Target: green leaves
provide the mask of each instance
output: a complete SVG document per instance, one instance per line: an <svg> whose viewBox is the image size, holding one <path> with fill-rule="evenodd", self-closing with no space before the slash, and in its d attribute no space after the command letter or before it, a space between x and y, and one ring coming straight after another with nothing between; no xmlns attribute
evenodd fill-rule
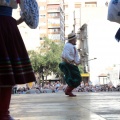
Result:
<svg viewBox="0 0 120 120"><path fill-rule="evenodd" d="M43 68L44 70L44 74L48 75L52 73L52 71L55 75L56 74L59 72L59 68L58 66L61 61L61 56L64 44L60 41L59 43L56 43L51 40L50 41L47 37L45 40L40 46L37 51L28 51L32 65L35 72L39 72L39 67L41 66L45 67Z"/></svg>

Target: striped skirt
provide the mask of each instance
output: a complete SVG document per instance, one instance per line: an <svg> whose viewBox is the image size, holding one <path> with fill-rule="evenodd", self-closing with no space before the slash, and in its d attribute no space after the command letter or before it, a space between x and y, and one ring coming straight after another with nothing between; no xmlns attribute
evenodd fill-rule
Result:
<svg viewBox="0 0 120 120"><path fill-rule="evenodd" d="M12 86L18 84L23 84L35 81L35 77L34 74L30 61L28 54L25 47L24 43L17 26L16 20L10 16L4 16L0 15L0 86Z"/></svg>

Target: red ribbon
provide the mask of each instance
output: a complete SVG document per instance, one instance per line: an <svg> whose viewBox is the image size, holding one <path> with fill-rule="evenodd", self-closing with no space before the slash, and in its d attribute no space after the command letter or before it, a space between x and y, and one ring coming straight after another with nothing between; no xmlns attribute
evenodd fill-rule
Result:
<svg viewBox="0 0 120 120"><path fill-rule="evenodd" d="M19 2L20 4L20 0L16 0L18 4Z"/></svg>

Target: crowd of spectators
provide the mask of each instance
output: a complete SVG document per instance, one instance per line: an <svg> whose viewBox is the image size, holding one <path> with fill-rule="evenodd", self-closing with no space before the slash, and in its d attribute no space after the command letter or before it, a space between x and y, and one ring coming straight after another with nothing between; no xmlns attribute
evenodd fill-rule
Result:
<svg viewBox="0 0 120 120"><path fill-rule="evenodd" d="M16 86L13 87L13 94L33 94L48 93L53 93L60 92L64 92L65 88L66 90L67 85L65 84L63 84L58 81L56 82L46 82L42 87L42 84L38 85L38 84L33 85L32 88L27 87L29 86L23 87L19 87L19 88ZM101 85L89 85L88 83L84 84L83 82L80 83L82 84L73 90L75 92L103 92L107 91L105 92L112 91L120 91L120 85L118 85L115 87L112 85L107 84Z"/></svg>

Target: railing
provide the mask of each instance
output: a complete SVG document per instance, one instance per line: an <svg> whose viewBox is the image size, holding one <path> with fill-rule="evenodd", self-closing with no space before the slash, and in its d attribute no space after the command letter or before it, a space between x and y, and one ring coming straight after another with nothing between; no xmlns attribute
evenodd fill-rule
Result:
<svg viewBox="0 0 120 120"><path fill-rule="evenodd" d="M56 28L60 27L60 24L48 24L48 25L49 28L58 27Z"/></svg>
<svg viewBox="0 0 120 120"><path fill-rule="evenodd" d="M60 16L48 16L48 18L60 18Z"/></svg>
<svg viewBox="0 0 120 120"><path fill-rule="evenodd" d="M52 32L48 31L48 34L60 34L60 31L56 32Z"/></svg>
<svg viewBox="0 0 120 120"><path fill-rule="evenodd" d="M47 4L60 4L61 0L47 0Z"/></svg>
<svg viewBox="0 0 120 120"><path fill-rule="evenodd" d="M60 12L60 8L48 8L47 11L50 12Z"/></svg>

